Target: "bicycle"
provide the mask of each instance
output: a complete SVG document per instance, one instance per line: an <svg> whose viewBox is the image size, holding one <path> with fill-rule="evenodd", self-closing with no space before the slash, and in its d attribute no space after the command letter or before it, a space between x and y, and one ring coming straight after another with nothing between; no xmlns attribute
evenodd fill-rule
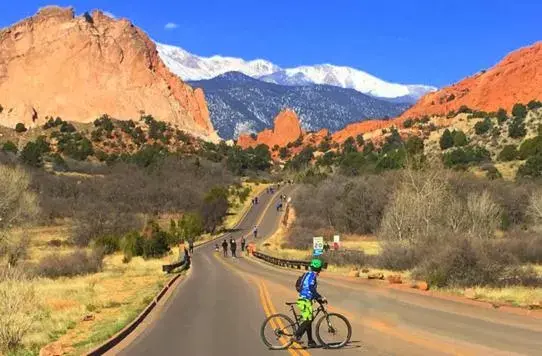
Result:
<svg viewBox="0 0 542 356"><path fill-rule="evenodd" d="M300 325L301 319L301 315L297 314L295 309L296 302L286 302L285 305L289 306L295 320L295 322L287 315L278 313L267 317L262 325L260 333L264 343L269 349L276 350L282 350L291 346L294 342L293 338ZM347 318L340 314L336 313L328 313L323 303L318 301L319 306L313 316L313 323L319 314L324 313L316 323L316 337L318 341L324 348L337 349L344 347L350 341L352 330L351 325ZM327 340L328 336L332 338L338 336L339 341ZM271 331L269 339L266 335L267 331ZM342 330L339 326L343 326Z"/></svg>

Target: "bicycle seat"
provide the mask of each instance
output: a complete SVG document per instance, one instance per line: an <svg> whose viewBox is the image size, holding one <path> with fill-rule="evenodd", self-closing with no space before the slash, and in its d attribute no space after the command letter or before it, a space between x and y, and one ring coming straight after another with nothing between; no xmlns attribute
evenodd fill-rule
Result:
<svg viewBox="0 0 542 356"><path fill-rule="evenodd" d="M298 303L296 302L285 302L285 305L292 306L290 305L295 305Z"/></svg>

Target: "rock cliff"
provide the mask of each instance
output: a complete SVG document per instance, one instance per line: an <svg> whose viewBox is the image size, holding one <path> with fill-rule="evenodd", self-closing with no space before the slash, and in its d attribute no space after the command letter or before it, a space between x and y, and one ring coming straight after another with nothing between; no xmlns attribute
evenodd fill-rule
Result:
<svg viewBox="0 0 542 356"><path fill-rule="evenodd" d="M144 32L125 19L113 19L98 11L76 17L72 8L46 7L33 16L0 31L0 104L3 108L0 113L0 125L13 127L19 121L31 127L43 124L46 116L59 116L64 120L89 123L104 113L118 119L138 119L142 113L153 115L156 119L169 122L190 133L205 139L216 141L218 137L211 123L203 91L199 89L194 90L169 71L158 55L156 46Z"/></svg>

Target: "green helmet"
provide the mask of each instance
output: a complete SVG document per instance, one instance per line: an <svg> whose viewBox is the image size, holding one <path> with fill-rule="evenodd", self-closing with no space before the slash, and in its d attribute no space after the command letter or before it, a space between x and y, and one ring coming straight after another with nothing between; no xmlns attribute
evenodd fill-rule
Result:
<svg viewBox="0 0 542 356"><path fill-rule="evenodd" d="M320 259L312 259L310 264L310 268L314 270L321 270L322 268L323 263L322 262Z"/></svg>

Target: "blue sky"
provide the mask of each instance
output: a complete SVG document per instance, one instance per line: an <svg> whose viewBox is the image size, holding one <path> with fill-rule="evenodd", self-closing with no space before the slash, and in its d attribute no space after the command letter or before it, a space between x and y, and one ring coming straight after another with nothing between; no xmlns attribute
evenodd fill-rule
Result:
<svg viewBox="0 0 542 356"><path fill-rule="evenodd" d="M253 0L223 0L219 1L191 0L81 0L59 1L54 4L65 6L73 5L78 13L97 8L128 18L141 27L154 39L161 42L180 46L198 55L221 54L249 59L264 58L284 67L306 64L328 63L351 66L368 72L389 81L444 86L496 63L508 52L542 39L542 1L538 0L329 0L277 0L273 1ZM35 0L5 1L0 4L0 27L4 27L33 14L39 8L52 2Z"/></svg>

